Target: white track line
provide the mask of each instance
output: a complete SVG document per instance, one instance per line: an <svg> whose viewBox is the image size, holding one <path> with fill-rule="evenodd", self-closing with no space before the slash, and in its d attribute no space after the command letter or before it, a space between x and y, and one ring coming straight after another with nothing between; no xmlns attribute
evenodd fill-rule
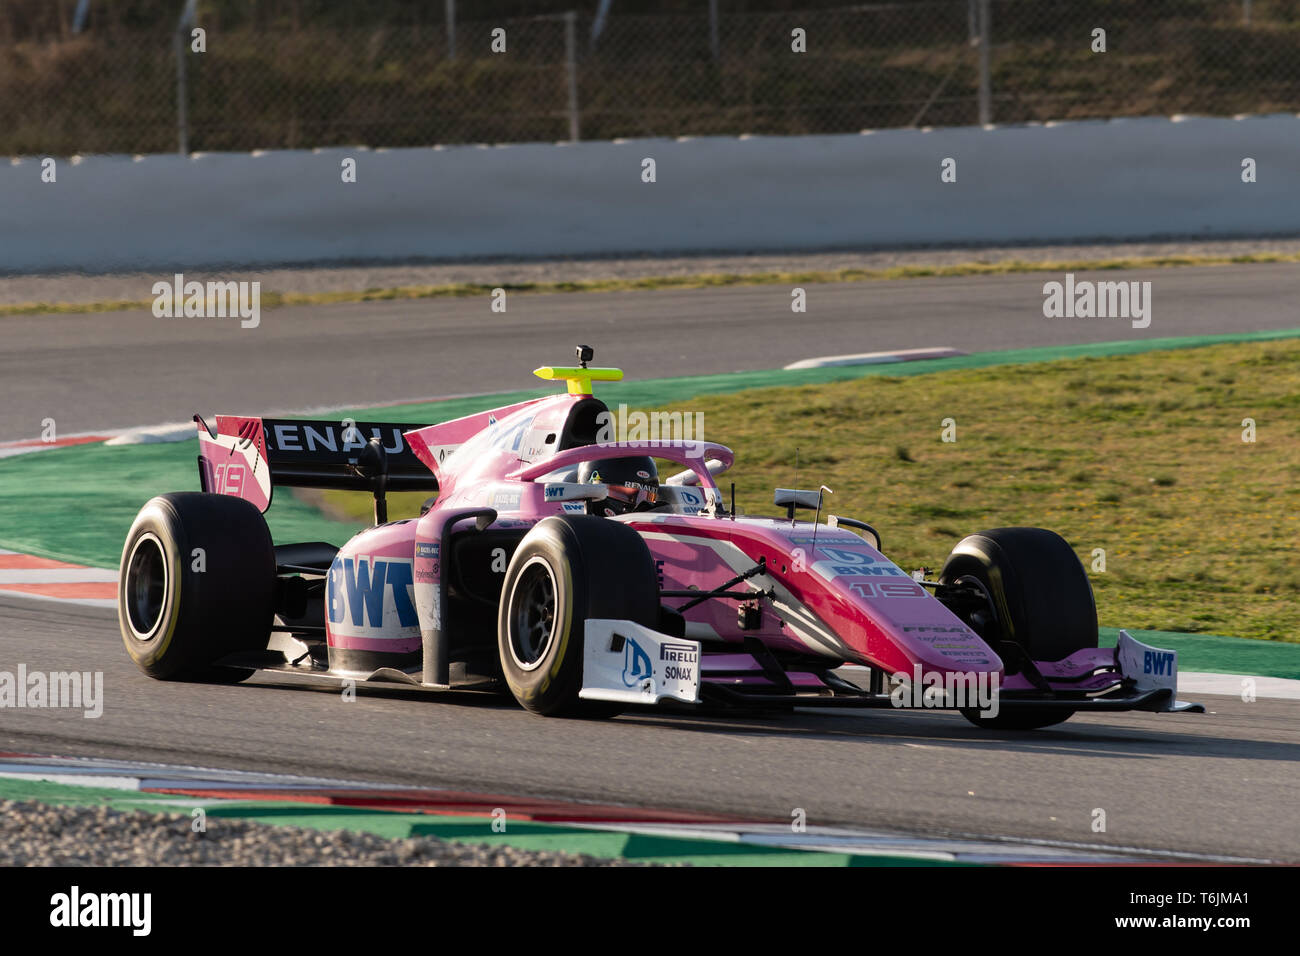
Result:
<svg viewBox="0 0 1300 956"><path fill-rule="evenodd" d="M48 583L116 583L119 577L116 570L82 567L63 568L13 569L0 569L0 589L9 584Z"/></svg>
<svg viewBox="0 0 1300 956"><path fill-rule="evenodd" d="M784 370L794 370L862 365L889 364L900 362L951 357L969 354L949 347L931 347L926 348L838 355L804 359L784 366Z"/></svg>

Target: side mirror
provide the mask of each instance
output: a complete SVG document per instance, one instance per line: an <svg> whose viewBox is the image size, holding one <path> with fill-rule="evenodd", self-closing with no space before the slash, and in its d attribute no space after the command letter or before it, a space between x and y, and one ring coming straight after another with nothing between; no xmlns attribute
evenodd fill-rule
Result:
<svg viewBox="0 0 1300 956"><path fill-rule="evenodd" d="M779 488L775 490L774 504L785 507L787 511L787 518L793 522L795 517L796 509L816 510L819 514L821 508L824 494L833 494L833 490L822 484L818 490L789 489Z"/></svg>
<svg viewBox="0 0 1300 956"><path fill-rule="evenodd" d="M776 488L774 498L774 505L781 507L792 507L813 510L819 507L821 499L821 490L805 490Z"/></svg>

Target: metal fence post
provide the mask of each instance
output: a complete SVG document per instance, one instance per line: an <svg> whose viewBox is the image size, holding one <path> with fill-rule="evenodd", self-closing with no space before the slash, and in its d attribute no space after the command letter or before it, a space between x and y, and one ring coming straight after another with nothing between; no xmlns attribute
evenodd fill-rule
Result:
<svg viewBox="0 0 1300 956"><path fill-rule="evenodd" d="M718 62L720 58L719 25L719 16L717 0L709 0L708 10L709 20L710 52L714 62Z"/></svg>
<svg viewBox="0 0 1300 956"><path fill-rule="evenodd" d="M577 80L576 49L576 12L570 11L564 14L565 28L565 48L568 98L569 138L573 143L580 140L580 131Z"/></svg>
<svg viewBox="0 0 1300 956"><path fill-rule="evenodd" d="M178 21L174 37L174 49L177 66L177 111L178 133L178 153L183 156L188 155L188 98L186 64L185 30L192 25L196 16L196 9L197 0L187 0Z"/></svg>
<svg viewBox="0 0 1300 956"><path fill-rule="evenodd" d="M980 125L987 125L992 122L991 107L991 58L990 54L991 38L991 21L990 0L979 0L979 24L980 28L979 49L979 84L978 101L979 121Z"/></svg>
<svg viewBox="0 0 1300 956"><path fill-rule="evenodd" d="M178 153L182 156L188 155L187 130L187 115L186 104L187 98L186 85L185 55L183 43L182 31L178 28L174 35L173 43L177 64L177 113L178 135Z"/></svg>
<svg viewBox="0 0 1300 956"><path fill-rule="evenodd" d="M1243 0L1243 21L1245 25L1250 25L1251 21L1252 7L1252 0Z"/></svg>
<svg viewBox="0 0 1300 956"><path fill-rule="evenodd" d="M447 37L447 56L449 60L454 60L456 53L455 18L455 0L445 0L445 18Z"/></svg>

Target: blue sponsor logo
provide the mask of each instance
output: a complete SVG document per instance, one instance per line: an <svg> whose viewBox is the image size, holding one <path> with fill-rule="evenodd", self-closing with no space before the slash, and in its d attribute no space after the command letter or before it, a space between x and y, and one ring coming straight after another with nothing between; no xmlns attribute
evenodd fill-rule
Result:
<svg viewBox="0 0 1300 956"><path fill-rule="evenodd" d="M1144 651L1144 673L1159 675L1172 675L1174 671L1175 653L1169 652Z"/></svg>
<svg viewBox="0 0 1300 956"><path fill-rule="evenodd" d="M440 555L440 542L417 542L415 548L415 556L418 558L427 558L438 559Z"/></svg>
<svg viewBox="0 0 1300 956"><path fill-rule="evenodd" d="M869 554L845 548L827 547L820 547L815 550L829 557L830 561L817 561L813 569L827 577L866 575L875 576L908 576L899 569L889 564L873 567L878 560Z"/></svg>
<svg viewBox="0 0 1300 956"><path fill-rule="evenodd" d="M625 662L622 676L625 686L632 687L641 681L652 676L653 670L651 661L647 653L633 639L625 638L624 650Z"/></svg>
<svg viewBox="0 0 1300 956"><path fill-rule="evenodd" d="M492 447L514 451L518 451L526 430L532 423L532 419L527 419L509 428L503 429L495 429L490 443Z"/></svg>
<svg viewBox="0 0 1300 956"><path fill-rule="evenodd" d="M860 565L873 564L875 559L871 556L858 551L829 547L822 547L817 550L827 556L837 565Z"/></svg>
<svg viewBox="0 0 1300 956"><path fill-rule="evenodd" d="M330 571L327 586L327 605L331 624L342 624L348 617L352 626L380 628L384 626L385 589L391 589L394 607L401 627L418 627L419 619L408 589L414 583L410 561L392 560L370 560L347 558L335 559Z"/></svg>

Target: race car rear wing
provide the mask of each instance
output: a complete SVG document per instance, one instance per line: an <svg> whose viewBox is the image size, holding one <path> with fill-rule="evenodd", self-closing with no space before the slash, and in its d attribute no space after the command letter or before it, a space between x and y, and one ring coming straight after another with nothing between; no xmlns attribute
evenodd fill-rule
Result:
<svg viewBox="0 0 1300 956"><path fill-rule="evenodd" d="M386 491L436 491L439 483L427 466L416 458L402 432L427 426L417 424L314 420L268 419L217 415L215 429L195 414L200 444L199 465L201 490L244 498L264 512L270 507L274 486L370 491L375 490L375 478L367 474L360 455L373 437L383 446L387 467Z"/></svg>

